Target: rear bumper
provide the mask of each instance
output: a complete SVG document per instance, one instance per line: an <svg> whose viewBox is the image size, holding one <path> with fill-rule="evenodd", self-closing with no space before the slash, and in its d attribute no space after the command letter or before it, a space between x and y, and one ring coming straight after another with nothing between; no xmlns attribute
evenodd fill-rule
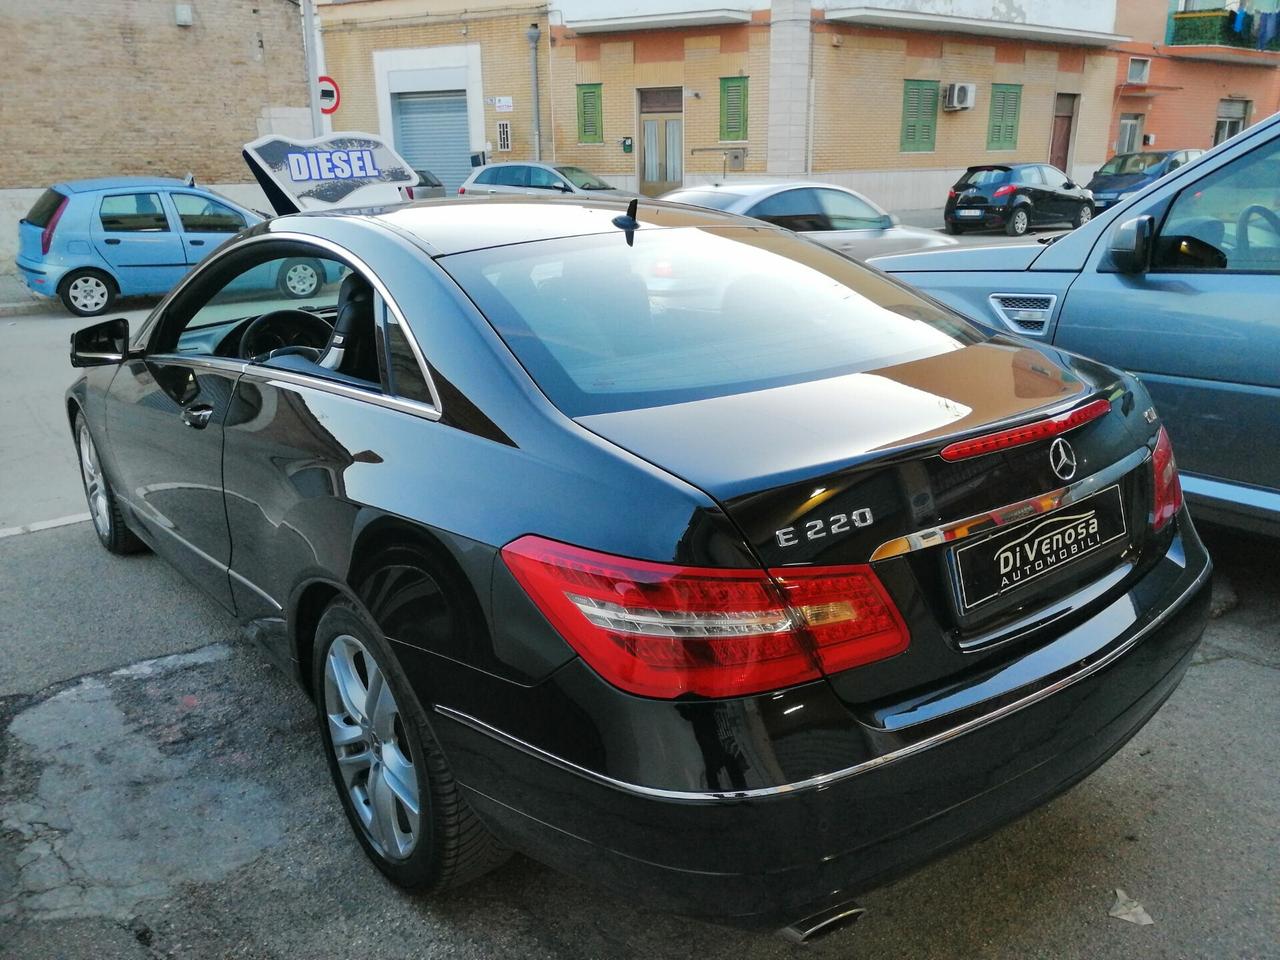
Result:
<svg viewBox="0 0 1280 960"><path fill-rule="evenodd" d="M18 271L28 289L41 296L56 297L59 283L66 272L64 268L46 263L42 261L32 261L20 256L15 259Z"/></svg>
<svg viewBox="0 0 1280 960"><path fill-rule="evenodd" d="M470 803L508 843L551 865L664 910L758 928L779 927L854 896L1023 814L1085 777L1125 743L1153 714L1178 685L1207 620L1210 562L1183 511L1180 534L1158 568L1080 628L1106 640L1065 679L961 721L913 745L903 731L904 750L805 782L727 793L670 791L612 780L573 766L468 717L438 706L435 725ZM635 750L662 755L669 732L634 730Z"/></svg>
<svg viewBox="0 0 1280 960"><path fill-rule="evenodd" d="M1005 225L1008 208L1003 207L990 207L978 208L981 214L977 216L962 216L959 211L964 211L965 207L944 210L944 221L958 226L983 227L1000 227ZM966 208L971 210L975 208Z"/></svg>

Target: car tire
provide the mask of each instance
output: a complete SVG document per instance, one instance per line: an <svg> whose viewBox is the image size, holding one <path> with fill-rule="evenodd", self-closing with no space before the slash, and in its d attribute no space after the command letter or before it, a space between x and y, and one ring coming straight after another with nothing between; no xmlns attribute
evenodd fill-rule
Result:
<svg viewBox="0 0 1280 960"><path fill-rule="evenodd" d="M1030 207L1022 206L1011 211L1005 227L1007 234L1011 236L1022 236L1026 234L1030 226Z"/></svg>
<svg viewBox="0 0 1280 960"><path fill-rule="evenodd" d="M277 277L277 286L281 294L290 299L303 299L313 296L324 284L324 270L318 261L302 258L290 258L282 264Z"/></svg>
<svg viewBox="0 0 1280 960"><path fill-rule="evenodd" d="M118 287L111 276L102 271L90 268L82 268L71 271L63 278L58 288L59 297L67 310L77 316L86 317L99 316L111 309L118 296Z"/></svg>
<svg viewBox="0 0 1280 960"><path fill-rule="evenodd" d="M378 869L400 888L437 893L460 886L501 865L510 855L467 804L430 729L427 718L388 642L372 619L352 601L342 597L329 605L318 623L313 649L312 680L319 728L330 771L345 812L362 848ZM365 707L372 687L374 706Z"/></svg>
<svg viewBox="0 0 1280 960"><path fill-rule="evenodd" d="M1080 204L1080 206L1072 222L1073 228L1079 228L1090 221L1093 215L1093 206L1087 203Z"/></svg>
<svg viewBox="0 0 1280 960"><path fill-rule="evenodd" d="M73 429L83 484L92 522L99 540L110 553L123 555L138 552L146 546L125 524L116 498L107 478L83 413L78 411L74 419Z"/></svg>
<svg viewBox="0 0 1280 960"><path fill-rule="evenodd" d="M964 232L964 228L953 222L945 222L945 232L950 235L959 235Z"/></svg>

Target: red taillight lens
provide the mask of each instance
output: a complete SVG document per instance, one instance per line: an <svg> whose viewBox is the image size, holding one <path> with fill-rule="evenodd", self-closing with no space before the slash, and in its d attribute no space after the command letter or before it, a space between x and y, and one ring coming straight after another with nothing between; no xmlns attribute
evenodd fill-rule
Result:
<svg viewBox="0 0 1280 960"><path fill-rule="evenodd" d="M1161 425L1152 458L1153 478L1153 528L1158 531L1164 527L1176 514L1183 504L1183 495L1170 440L1165 428Z"/></svg>
<svg viewBox="0 0 1280 960"><path fill-rule="evenodd" d="M691 694L707 697L739 696L814 680L821 676L818 661L830 672L888 657L905 649L910 641L904 624L870 567L788 569L775 571L689 567L634 560L595 552L528 535L502 548L503 558L513 575L560 634L603 679L630 693L665 699Z"/></svg>
<svg viewBox="0 0 1280 960"><path fill-rule="evenodd" d="M948 191L948 199L952 199L956 198L958 194L953 188Z"/></svg>
<svg viewBox="0 0 1280 960"><path fill-rule="evenodd" d="M459 195L465 195L466 191L465 186L459 186L457 193Z"/></svg>
<svg viewBox="0 0 1280 960"><path fill-rule="evenodd" d="M1060 415L1020 427L950 444L941 451L942 458L949 461L955 461L983 455L1060 435L1106 415L1111 409L1110 400L1099 399Z"/></svg>
<svg viewBox="0 0 1280 960"><path fill-rule="evenodd" d="M41 245L42 255L48 255L55 230L70 198L64 197L43 229L41 236Z"/></svg>
<svg viewBox="0 0 1280 960"><path fill-rule="evenodd" d="M993 197L997 198L1009 195L1015 193L1017 188L1011 184L1007 184L997 188L993 193Z"/></svg>
<svg viewBox="0 0 1280 960"><path fill-rule="evenodd" d="M407 199L411 200L415 199L413 187L406 187L405 190L406 191Z"/></svg>

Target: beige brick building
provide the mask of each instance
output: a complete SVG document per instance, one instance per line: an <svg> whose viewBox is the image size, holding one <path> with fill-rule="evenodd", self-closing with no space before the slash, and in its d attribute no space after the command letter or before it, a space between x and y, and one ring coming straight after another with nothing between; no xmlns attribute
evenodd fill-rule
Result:
<svg viewBox="0 0 1280 960"><path fill-rule="evenodd" d="M1077 0L1070 7L1050 0L879 0L872 6L845 5L836 0L748 0L715 7L669 0L563 0L527 5L489 0L321 0L325 67L343 89L333 128L373 130L395 141L414 164L434 169L452 188L468 174L473 153L495 160L534 159L580 166L625 188L656 194L675 186L733 177L821 179L854 186L893 209L938 206L960 169L972 163L1023 160L1053 161L1082 177L1106 157L1115 68L1115 0ZM530 28L534 25L540 124L534 137ZM948 88L964 84L972 99L960 109L947 109Z"/></svg>
<svg viewBox="0 0 1280 960"><path fill-rule="evenodd" d="M0 117L0 271L14 270L15 223L43 188L64 180L119 175L182 176L192 171L201 182L220 185L242 200L263 205L240 154L243 143L269 131L309 136L310 128L299 6L291 0L103 0L0 0L0 87L4 97ZM177 22L189 10L190 26Z"/></svg>

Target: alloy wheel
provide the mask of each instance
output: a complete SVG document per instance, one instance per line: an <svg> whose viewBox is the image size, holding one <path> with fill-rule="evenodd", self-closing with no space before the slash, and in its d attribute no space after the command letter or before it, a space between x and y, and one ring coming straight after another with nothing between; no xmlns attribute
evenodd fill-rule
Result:
<svg viewBox="0 0 1280 960"><path fill-rule="evenodd" d="M319 285L319 278L315 267L309 264L299 263L291 266L285 273L285 285L290 292L299 297L311 295Z"/></svg>
<svg viewBox="0 0 1280 960"><path fill-rule="evenodd" d="M70 301L77 309L86 313L93 313L103 309L109 299L109 291L107 285L101 278L91 275L84 275L77 278L71 282L67 289L67 296Z"/></svg>
<svg viewBox="0 0 1280 960"><path fill-rule="evenodd" d="M346 633L333 640L326 656L324 679L324 705L330 742L351 804L371 845L382 855L393 861L410 857L420 837L421 818L418 778L400 711L384 672L367 647L354 637Z"/></svg>
<svg viewBox="0 0 1280 960"><path fill-rule="evenodd" d="M1015 233L1020 235L1026 232L1029 224L1029 220L1025 211L1019 210L1014 213L1014 229Z"/></svg>
<svg viewBox="0 0 1280 960"><path fill-rule="evenodd" d="M1078 217L1078 224L1083 225L1091 220L1092 216L1092 208L1087 205L1082 205Z"/></svg>
<svg viewBox="0 0 1280 960"><path fill-rule="evenodd" d="M111 525L110 506L105 483L97 453L86 424L81 422L78 433L78 443L83 484L92 519L99 535L104 538L109 538Z"/></svg>

